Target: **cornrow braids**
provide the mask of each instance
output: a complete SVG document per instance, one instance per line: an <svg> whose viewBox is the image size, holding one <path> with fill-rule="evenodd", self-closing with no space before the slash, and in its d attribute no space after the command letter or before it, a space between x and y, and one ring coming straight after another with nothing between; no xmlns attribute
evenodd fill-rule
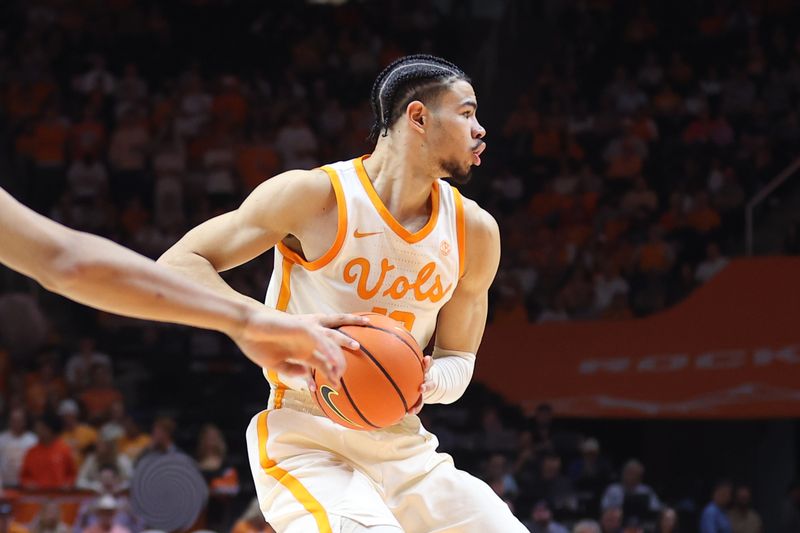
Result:
<svg viewBox="0 0 800 533"><path fill-rule="evenodd" d="M374 142L381 134L386 136L390 128L410 102L416 100L425 101L435 97L443 89L456 80L471 81L464 72L454 64L444 59L431 55L417 54L399 58L386 67L377 77L372 87L371 96L371 103L375 120L372 127L369 139Z"/></svg>

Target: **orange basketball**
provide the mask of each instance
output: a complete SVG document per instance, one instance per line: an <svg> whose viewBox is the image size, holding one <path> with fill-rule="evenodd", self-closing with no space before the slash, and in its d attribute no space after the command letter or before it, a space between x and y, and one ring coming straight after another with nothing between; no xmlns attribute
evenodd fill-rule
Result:
<svg viewBox="0 0 800 533"><path fill-rule="evenodd" d="M339 331L361 343L359 351L342 348L348 365L341 381L341 386L337 388L330 384L322 373L313 373L317 388L315 395L317 403L330 419L348 428L360 430L373 430L389 426L401 420L406 413L420 398L419 389L423 381L423 354L414 337L397 321L377 313L357 313L369 317L371 324L364 326L341 326Z"/></svg>

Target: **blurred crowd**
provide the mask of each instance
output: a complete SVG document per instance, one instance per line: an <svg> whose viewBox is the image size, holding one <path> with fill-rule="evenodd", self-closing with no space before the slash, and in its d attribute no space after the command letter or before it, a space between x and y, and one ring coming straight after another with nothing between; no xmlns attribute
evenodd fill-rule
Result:
<svg viewBox="0 0 800 533"><path fill-rule="evenodd" d="M503 234L503 259L492 293L492 320L543 321L644 316L676 303L720 271L742 247L743 204L791 161L797 151L800 84L799 8L790 1L618 2L607 0L508 3L509 13L423 1L357 3L336 7L202 0L159 2L143 0L15 0L0 8L0 183L26 204L69 226L103 235L155 259L191 227L236 206L259 182L288 168L306 168L367 153L372 116L367 97L373 77L385 64L405 53L428 52L449 57L473 75L488 136L487 162L464 191L496 215ZM145 527L132 512L126 486L140 454L191 449L212 490L208 525L241 533L270 530L254 505L238 514L252 494L242 438L243 421L264 404L267 387L251 367L242 379L235 348L217 334L129 321L94 312L48 294L5 270L0 271L0 390L6 431L0 436L2 485L32 490L74 488L92 494L72 526L61 525L57 505L45 505L29 530L134 533ZM659 495L659 479L647 480L645 464L607 451L591 435L553 430L551 410L542 405L533 418L500 416L512 407L467 399L453 407L426 407L422 419L461 466L486 480L536 533L674 531L758 533L761 525L747 484L722 480L707 491L708 503L692 495ZM238 291L262 299L272 263L263 257L224 275ZM800 531L800 485L790 491L784 511L785 533ZM24 531L7 520L14 503L0 503L0 531ZM786 234L786 252L800 253L797 228ZM482 34L487 27L499 28L493 38Z"/></svg>

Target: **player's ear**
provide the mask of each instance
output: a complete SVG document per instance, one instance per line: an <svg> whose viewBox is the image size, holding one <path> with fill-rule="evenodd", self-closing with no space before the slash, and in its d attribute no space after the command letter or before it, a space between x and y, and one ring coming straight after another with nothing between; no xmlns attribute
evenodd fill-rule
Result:
<svg viewBox="0 0 800 533"><path fill-rule="evenodd" d="M427 120L427 109L423 103L417 100L416 100L409 103L406 110L406 116L410 126L415 130L421 133L424 133Z"/></svg>

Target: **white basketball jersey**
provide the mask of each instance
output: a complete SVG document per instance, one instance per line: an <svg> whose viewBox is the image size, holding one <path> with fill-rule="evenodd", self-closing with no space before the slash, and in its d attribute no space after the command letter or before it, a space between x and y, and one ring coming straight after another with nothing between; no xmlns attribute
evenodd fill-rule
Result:
<svg viewBox="0 0 800 533"><path fill-rule="evenodd" d="M268 287L265 304L295 314L355 312L369 311L385 314L403 323L424 349L435 330L439 310L451 297L462 272L465 247L463 201L457 190L442 180L435 182L431 191L432 211L429 221L417 233L411 233L395 220L376 193L363 165L364 156L350 161L340 162L322 167L329 176L336 196L338 211L338 226L335 241L329 250L316 260L308 261L282 243L275 247L275 265ZM308 389L302 379L291 379L270 371L267 376L273 388Z"/></svg>

